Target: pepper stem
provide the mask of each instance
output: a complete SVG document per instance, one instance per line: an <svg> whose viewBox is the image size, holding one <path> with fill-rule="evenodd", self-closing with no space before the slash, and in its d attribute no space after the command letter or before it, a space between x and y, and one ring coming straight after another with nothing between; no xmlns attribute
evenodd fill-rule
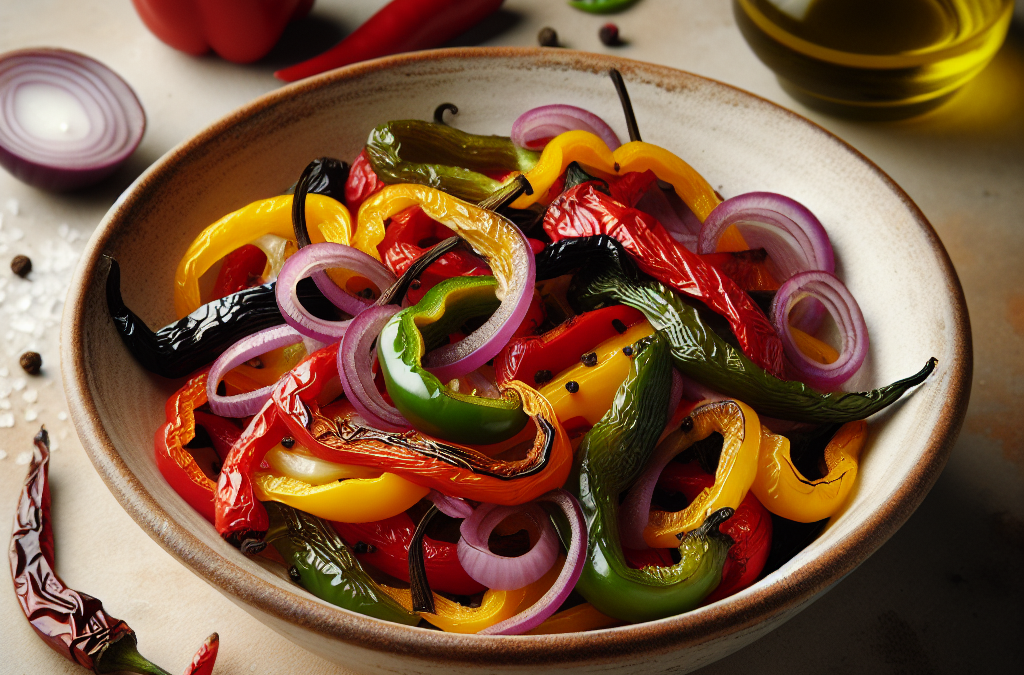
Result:
<svg viewBox="0 0 1024 675"><path fill-rule="evenodd" d="M435 110L433 115L434 123L443 125L447 125L444 119L444 113L449 112L453 115L457 115L459 111L458 107L452 103L441 103Z"/></svg>
<svg viewBox="0 0 1024 675"><path fill-rule="evenodd" d="M94 663L94 671L99 674L119 672L124 671L138 673L145 675L171 675L166 671L154 664L140 654L137 649L137 641L133 633L127 633L104 649Z"/></svg>
<svg viewBox="0 0 1024 675"><path fill-rule="evenodd" d="M426 572L423 549L423 540L428 524L439 512L436 506L432 506L421 519L410 542L408 557L411 592L412 606L414 612L436 613L435 605Z"/></svg>
<svg viewBox="0 0 1024 675"><path fill-rule="evenodd" d="M613 68L608 71L615 87L621 103L626 120L630 141L641 141L640 135L636 119L624 81L619 71Z"/></svg>
<svg viewBox="0 0 1024 675"><path fill-rule="evenodd" d="M521 194L533 195L533 188L529 181L524 175L521 174L516 176L513 180L506 183L478 203L478 207L488 210L494 211L514 202Z"/></svg>

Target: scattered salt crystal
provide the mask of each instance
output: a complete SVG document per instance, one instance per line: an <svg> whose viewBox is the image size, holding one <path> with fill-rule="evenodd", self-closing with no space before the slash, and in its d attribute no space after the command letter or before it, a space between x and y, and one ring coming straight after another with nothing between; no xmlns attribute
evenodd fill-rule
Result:
<svg viewBox="0 0 1024 675"><path fill-rule="evenodd" d="M34 320L28 317L18 317L11 322L11 326L17 331L24 333L33 333L36 327Z"/></svg>
<svg viewBox="0 0 1024 675"><path fill-rule="evenodd" d="M0 366L0 377L8 377L10 373L9 374L9 370L6 366L2 366L1 368Z"/></svg>
<svg viewBox="0 0 1024 675"><path fill-rule="evenodd" d="M58 420L62 421L66 421L67 419L67 415L64 411L60 411L57 415Z"/></svg>
<svg viewBox="0 0 1024 675"><path fill-rule="evenodd" d="M0 414L0 428L9 428L13 427L15 422L13 413L8 412Z"/></svg>
<svg viewBox="0 0 1024 675"><path fill-rule="evenodd" d="M32 457L32 452L28 451L25 451L18 454L14 462L18 465L27 465L31 461Z"/></svg>
<svg viewBox="0 0 1024 675"><path fill-rule="evenodd" d="M6 398L2 398L0 401L0 409L7 410L11 409L11 404L10 400Z"/></svg>
<svg viewBox="0 0 1024 675"><path fill-rule="evenodd" d="M0 461L4 460L7 456L7 452L2 450L0 450Z"/></svg>
<svg viewBox="0 0 1024 675"><path fill-rule="evenodd" d="M38 399L38 393L35 389L29 388L22 393L22 398L25 402L30 403L35 403Z"/></svg>
<svg viewBox="0 0 1024 675"><path fill-rule="evenodd" d="M32 409L30 409L25 412L25 422L31 422L35 421L38 417L38 413Z"/></svg>
<svg viewBox="0 0 1024 675"><path fill-rule="evenodd" d="M6 207L9 212L16 216L20 214L20 206L18 200L14 198L9 198L6 203Z"/></svg>
<svg viewBox="0 0 1024 675"><path fill-rule="evenodd" d="M12 380L11 384L13 391L22 391L26 387L27 383L26 378L19 377Z"/></svg>
<svg viewBox="0 0 1024 675"><path fill-rule="evenodd" d="M71 229L67 237L67 241L70 243L74 243L83 237L82 232L77 229Z"/></svg>
<svg viewBox="0 0 1024 675"><path fill-rule="evenodd" d="M58 235L63 239L67 238L69 230L69 226L65 223L63 223L58 226L57 231Z"/></svg>
<svg viewBox="0 0 1024 675"><path fill-rule="evenodd" d="M15 308L19 311L23 312L27 310L31 307L32 303L32 299L31 295L22 295L15 303Z"/></svg>

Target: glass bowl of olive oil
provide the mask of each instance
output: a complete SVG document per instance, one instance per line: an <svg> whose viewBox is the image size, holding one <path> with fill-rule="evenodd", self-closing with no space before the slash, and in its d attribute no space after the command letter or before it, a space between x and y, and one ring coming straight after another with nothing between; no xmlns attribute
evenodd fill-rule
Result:
<svg viewBox="0 0 1024 675"><path fill-rule="evenodd" d="M783 88L802 103L831 112L867 118L899 118L913 116L941 104L985 67L999 49L1006 35L1013 12L1013 0L732 0L738 27L757 56L776 73Z"/></svg>

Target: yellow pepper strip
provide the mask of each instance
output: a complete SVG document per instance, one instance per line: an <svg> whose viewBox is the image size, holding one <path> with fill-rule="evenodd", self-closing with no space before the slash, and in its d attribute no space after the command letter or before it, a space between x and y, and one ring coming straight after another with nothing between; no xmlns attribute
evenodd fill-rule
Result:
<svg viewBox="0 0 1024 675"><path fill-rule="evenodd" d="M526 595L526 588L500 591L490 589L485 592L479 607L473 608L465 606L434 593L435 614L419 613L423 618L433 625L448 632L472 634L512 617L518 612L523 599ZM412 611L411 591L382 585L382 590L406 609Z"/></svg>
<svg viewBox="0 0 1024 675"><path fill-rule="evenodd" d="M232 251L269 233L285 239L294 240L291 216L292 195L283 195L273 198L254 202L222 218L206 228L192 243L179 263L175 274L174 291L175 311L180 319L202 306L198 280L216 262ZM310 236L313 243L330 242L349 244L351 236L351 220L347 207L326 195L308 194L306 202L306 218L310 226Z"/></svg>
<svg viewBox="0 0 1024 675"><path fill-rule="evenodd" d="M556 634L594 630L619 626L625 623L602 613L588 603L584 603L554 614L537 627L523 634L534 635Z"/></svg>
<svg viewBox="0 0 1024 675"><path fill-rule="evenodd" d="M839 354L836 350L826 343L805 332L790 325L790 330L795 343L802 353L808 357L822 364L828 364L833 363L839 358Z"/></svg>
<svg viewBox="0 0 1024 675"><path fill-rule="evenodd" d="M394 474L384 473L376 478L354 478L321 485L312 485L303 481L269 472L260 471L253 474L254 491L259 501L277 501L328 520L353 523L374 522L392 517L410 508L429 493L429 488L418 486Z"/></svg>
<svg viewBox="0 0 1024 675"><path fill-rule="evenodd" d="M645 542L653 548L679 547L679 539L677 535L694 530L704 522L706 516L722 508L737 508L750 489L758 472L758 458L761 445L761 425L757 414L745 404L734 400L726 400L698 407L691 414L692 425L684 424L659 446L657 453L669 452L677 454L714 432L720 433L724 439L714 484L704 490L684 509L678 512L651 511L649 522L643 533Z"/></svg>
<svg viewBox="0 0 1024 675"><path fill-rule="evenodd" d="M611 407L616 392L628 374L633 359L623 352L624 347L629 347L642 338L654 334L654 328L645 320L627 329L625 333L615 336L601 343L593 350L598 357L597 365L589 367L581 363L563 371L538 390L546 397L563 425L577 417L583 417L592 426L598 422ZM570 393L565 387L570 380L579 384L576 393Z"/></svg>
<svg viewBox="0 0 1024 675"><path fill-rule="evenodd" d="M809 523L831 517L841 508L856 481L859 456L867 436L867 423L859 420L844 424L825 448L824 457L828 474L819 480L807 480L795 467L791 458L789 440L762 428L762 439L757 474L751 489L756 497L770 512L793 521Z"/></svg>

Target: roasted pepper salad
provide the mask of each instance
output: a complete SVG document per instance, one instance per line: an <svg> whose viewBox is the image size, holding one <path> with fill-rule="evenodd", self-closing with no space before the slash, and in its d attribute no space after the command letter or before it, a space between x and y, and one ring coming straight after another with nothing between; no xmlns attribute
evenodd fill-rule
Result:
<svg viewBox="0 0 1024 675"><path fill-rule="evenodd" d="M927 379L935 360L904 379L866 392L847 386L869 352L867 324L849 290L835 274L835 255L824 227L806 207L782 195L759 191L725 198L672 150L643 142L627 104L631 140L623 145L604 119L568 104L527 110L504 136L473 135L444 123L457 108L444 103L431 121L391 120L374 127L352 165L326 157L312 160L292 187L226 214L201 232L181 256L170 294L180 319L154 332L123 303L118 262L110 261L106 291L113 324L140 365L161 377L181 380L154 439L157 466L170 485L242 554L275 560L291 580L322 600L378 619L456 632L504 635L584 631L665 618L729 597L780 567L845 507L871 427L864 421Z"/></svg>

